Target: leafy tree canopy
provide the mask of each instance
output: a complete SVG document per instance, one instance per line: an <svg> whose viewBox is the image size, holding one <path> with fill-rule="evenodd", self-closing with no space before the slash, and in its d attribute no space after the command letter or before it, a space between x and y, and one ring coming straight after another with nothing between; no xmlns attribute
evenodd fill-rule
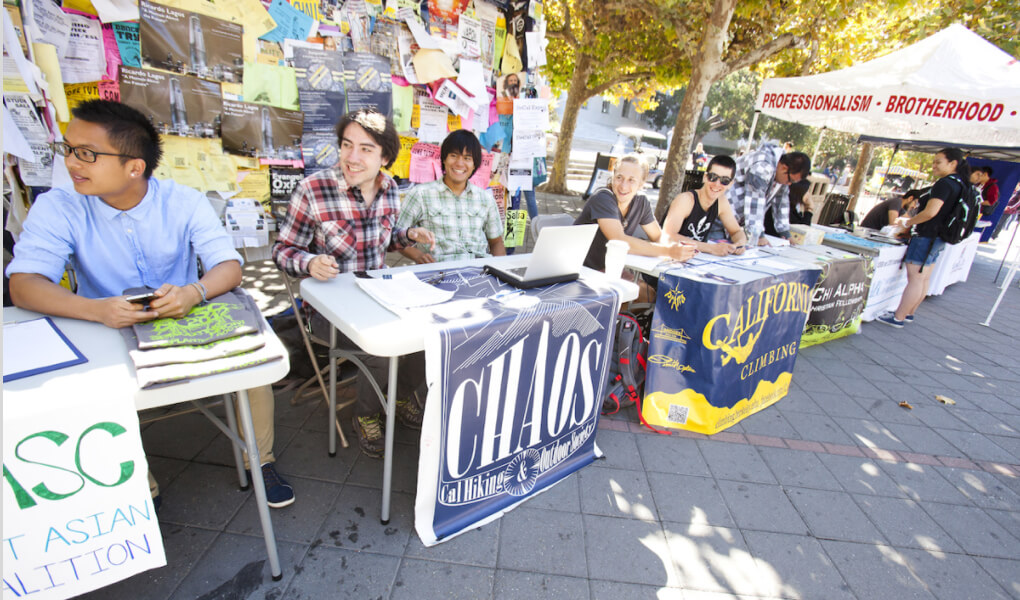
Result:
<svg viewBox="0 0 1020 600"><path fill-rule="evenodd" d="M734 138L747 131L759 82L765 77L805 75L844 68L914 43L958 21L1014 56L1020 56L1020 7L1015 0L930 0L922 4L912 0L650 0L546 0L546 10L549 20L549 63L544 71L555 90L568 92L568 109L573 96L582 96L577 104L594 95L631 99L639 110L650 110L653 123L663 128L672 116L678 146L691 146L713 125ZM770 137L793 140L797 146L812 150L819 134L797 125L761 123ZM690 148L676 149L667 170L666 185L675 184L676 163ZM571 141L577 114L564 115L564 128L570 135L560 138L561 147ZM705 41L722 46L717 59L705 61ZM698 123L704 105L710 108L711 123ZM697 89L696 95L681 104L690 85Z"/></svg>

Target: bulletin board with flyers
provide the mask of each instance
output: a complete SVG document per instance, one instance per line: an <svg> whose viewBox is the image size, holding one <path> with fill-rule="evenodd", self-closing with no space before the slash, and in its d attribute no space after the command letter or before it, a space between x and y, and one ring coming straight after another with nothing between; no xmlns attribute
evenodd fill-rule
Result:
<svg viewBox="0 0 1020 600"><path fill-rule="evenodd" d="M520 190L531 190L530 169L536 158L544 159L550 93L536 72L545 62L545 25L542 0L231 0L140 0L136 3L105 0L25 0L4 3L4 124L15 129L4 137L8 180L13 187L49 187L70 182L61 161L54 161L48 143L59 139L75 105L92 98L117 99L146 113L163 136L165 157L154 174L206 192L253 197L267 208L284 208L291 190L302 177L333 166L340 157L334 127L343 113L370 106L389 116L401 135L401 151L390 171L401 183L421 183L440 178L439 146L450 130L467 129L478 135L484 149L483 162L473 182L491 189L498 203ZM527 170L529 182L509 180Z"/></svg>

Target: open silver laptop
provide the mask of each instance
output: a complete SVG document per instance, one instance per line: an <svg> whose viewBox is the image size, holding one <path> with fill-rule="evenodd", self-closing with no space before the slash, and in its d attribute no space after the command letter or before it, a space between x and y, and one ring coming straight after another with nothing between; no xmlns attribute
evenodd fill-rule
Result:
<svg viewBox="0 0 1020 600"><path fill-rule="evenodd" d="M505 282L516 287L525 289L558 283L577 279L585 258L598 228L597 224L564 226L548 226L541 229L533 251L526 266L510 269L500 269L487 264L484 270Z"/></svg>

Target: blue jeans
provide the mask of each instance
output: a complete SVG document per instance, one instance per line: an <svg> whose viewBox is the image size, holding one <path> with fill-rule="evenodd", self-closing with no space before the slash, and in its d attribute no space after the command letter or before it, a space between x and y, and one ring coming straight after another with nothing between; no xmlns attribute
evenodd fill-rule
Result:
<svg viewBox="0 0 1020 600"><path fill-rule="evenodd" d="M534 190L524 191L522 192L526 200L529 218L533 218L538 215L538 210L536 198Z"/></svg>
<svg viewBox="0 0 1020 600"><path fill-rule="evenodd" d="M930 238L914 236L910 241L904 259L904 263L926 266L934 263L945 245L944 241L937 237Z"/></svg>

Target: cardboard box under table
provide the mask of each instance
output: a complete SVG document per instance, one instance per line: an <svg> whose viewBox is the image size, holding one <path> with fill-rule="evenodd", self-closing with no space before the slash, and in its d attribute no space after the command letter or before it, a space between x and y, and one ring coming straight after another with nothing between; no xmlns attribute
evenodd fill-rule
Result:
<svg viewBox="0 0 1020 600"><path fill-rule="evenodd" d="M644 419L651 425L714 434L785 397L789 389L798 347L811 304L811 293L821 269L754 252L745 259L694 259L688 265L664 270L659 275L655 312L649 337L648 366L644 398L641 408Z"/></svg>

